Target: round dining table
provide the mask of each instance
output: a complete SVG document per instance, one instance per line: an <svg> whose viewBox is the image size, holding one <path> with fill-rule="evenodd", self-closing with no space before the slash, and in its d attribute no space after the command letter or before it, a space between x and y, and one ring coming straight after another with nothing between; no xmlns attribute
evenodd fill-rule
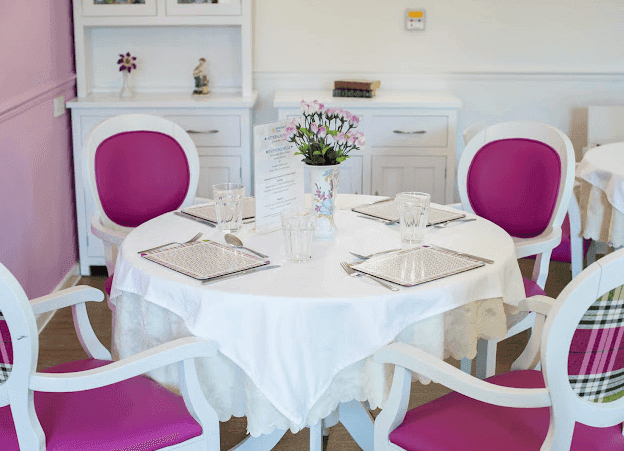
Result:
<svg viewBox="0 0 624 451"><path fill-rule="evenodd" d="M350 252L365 254L402 247L399 224L389 225L359 216L350 207L378 201L380 197L339 194L334 216L338 231L333 240L313 242L313 255L309 262L293 263L287 261L281 231L258 235L252 222L235 233L247 247L268 255L271 263L281 267L206 284L141 257L138 251L171 242L182 242L203 231L203 238L225 244L223 231L169 212L143 224L130 233L120 246L110 300L115 305L114 326L114 346L121 359L168 341L192 335L214 341L220 347L217 357L199 361L198 370L204 393L222 422L233 416L247 416L248 444L235 449L270 449L289 428L294 433L305 427L317 427L333 418L343 423L361 448L372 451L372 420L367 408L383 407L391 386L392 366L374 363L373 352L392 341L408 342L440 358L475 358L478 339L504 338L506 331L506 312L526 296L512 238L500 227L484 219L427 228L424 242L493 260L491 264L394 292L364 277L349 277L339 263L359 261ZM177 391L177 367L172 366L149 373L153 379ZM431 204L436 208L452 210L453 208Z"/></svg>
<svg viewBox="0 0 624 451"><path fill-rule="evenodd" d="M618 142L591 148L586 152L576 169L576 177L582 180L580 205L583 219L583 230L582 234L584 238L607 243L614 248L624 247L624 142Z"/></svg>

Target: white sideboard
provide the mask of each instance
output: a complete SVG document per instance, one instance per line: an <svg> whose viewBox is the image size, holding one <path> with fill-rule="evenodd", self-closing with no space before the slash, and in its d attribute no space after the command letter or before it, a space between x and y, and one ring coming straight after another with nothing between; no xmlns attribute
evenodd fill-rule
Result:
<svg viewBox="0 0 624 451"><path fill-rule="evenodd" d="M334 98L329 91L312 92L306 91L277 91L273 102L280 119L288 119L301 115L300 102L303 98L308 102L317 99L326 106L344 108L359 116L361 120L358 129L364 132L367 144L357 152L352 152L350 158L340 165L340 175L339 192L394 196L397 192L414 191L429 192L433 202L445 204L454 202L456 134L457 114L462 102L450 93L432 92L378 91L376 96L370 99L356 98Z"/></svg>
<svg viewBox="0 0 624 451"><path fill-rule="evenodd" d="M200 177L197 196L212 197L212 184L241 181L252 192L252 112L258 96L252 85L252 0L220 0L216 3L187 2L183 0L146 0L138 4L108 2L101 0L73 0L75 53L78 97L65 105L71 109L80 267L81 274L89 275L91 266L105 265L103 242L91 234L90 223L94 211L92 194L83 183L83 146L90 131L98 123L112 116L131 113L146 113L164 117L178 124L189 133L197 147L200 160ZM131 83L135 93L128 101L120 98L122 79L117 62L119 54L128 52L137 57L137 69L131 72ZM208 96L192 95L194 87L193 70L200 58L206 58L210 92Z"/></svg>

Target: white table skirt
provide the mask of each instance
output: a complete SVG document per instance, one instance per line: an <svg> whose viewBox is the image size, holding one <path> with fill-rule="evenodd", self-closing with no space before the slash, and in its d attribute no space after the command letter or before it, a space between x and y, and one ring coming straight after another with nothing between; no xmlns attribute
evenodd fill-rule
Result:
<svg viewBox="0 0 624 451"><path fill-rule="evenodd" d="M624 143L614 143L589 149L585 154L582 161L577 165L576 177L581 179L580 202L583 225L583 238L603 241L616 248L624 246Z"/></svg>
<svg viewBox="0 0 624 451"><path fill-rule="evenodd" d="M484 220L427 231L428 242L496 260L495 264L393 293L371 281L348 277L339 267L339 261L352 261L348 250L365 253L399 246L399 226L389 226L357 217L352 211L336 211L338 234L333 242L315 242L314 259L309 263L293 264L285 261L281 235L277 233L260 236L248 228L238 234L249 247L270 255L272 263L283 264L282 268L250 275L205 286L194 280L141 258L135 251L171 241L183 241L201 230L208 238L223 241L222 232L170 214L144 224L131 233L124 241L117 261L111 299L116 305L115 344L121 358L170 340L192 334L216 341L220 348L219 358L200 364L206 395L223 422L233 416L248 416L248 431L254 436L271 433L275 428L296 431L329 415L341 401L368 400L372 407L383 406L390 385L390 368L375 364L370 358L375 350L395 339L414 344L441 358L448 352L457 358L475 356L477 339L505 336L505 318L503 301L514 305L525 296L512 239L499 227ZM161 383L174 387L177 378L172 368L152 375ZM339 206L369 202L369 197L340 195Z"/></svg>
<svg viewBox="0 0 624 451"><path fill-rule="evenodd" d="M425 319L407 327L397 336L396 340L414 345L440 358L451 356L458 360L464 357L472 358L476 357L476 346L479 339L503 338L506 333L506 317L502 302L499 298L472 303L448 312ZM208 400L217 413L220 421L228 421L232 416L239 417L246 416L248 432L254 437L271 433L275 429L289 429L296 434L302 426L291 421L277 410L239 367L220 352L215 359L199 359L198 370L202 386ZM192 335L181 318L167 310L134 294L125 292L117 298L116 313L115 342L121 359L171 340ZM314 425L320 420L330 415L340 402L347 402L353 400L368 401L372 409L384 406L390 389L392 378L392 365L377 364L370 356L349 365L338 372L320 398L314 405L306 418L305 425ZM179 393L177 365L172 365L148 374L158 382ZM419 376L421 383L429 384L430 380Z"/></svg>

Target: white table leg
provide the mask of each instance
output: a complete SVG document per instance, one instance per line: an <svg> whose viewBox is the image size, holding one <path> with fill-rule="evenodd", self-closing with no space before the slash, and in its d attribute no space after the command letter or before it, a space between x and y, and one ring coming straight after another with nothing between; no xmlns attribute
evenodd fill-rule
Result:
<svg viewBox="0 0 624 451"><path fill-rule="evenodd" d="M339 415L340 421L345 427L351 436L363 451L373 451L374 443L374 421L370 413L361 402L353 400L347 403L341 403L339 406Z"/></svg>
<svg viewBox="0 0 624 451"><path fill-rule="evenodd" d="M249 436L228 451L268 451L272 450L286 432L286 430L275 429L271 434L266 434L256 437Z"/></svg>
<svg viewBox="0 0 624 451"><path fill-rule="evenodd" d="M323 437L322 433L323 425L323 420L319 420L315 426L309 426L310 432L310 440L309 451L323 451Z"/></svg>

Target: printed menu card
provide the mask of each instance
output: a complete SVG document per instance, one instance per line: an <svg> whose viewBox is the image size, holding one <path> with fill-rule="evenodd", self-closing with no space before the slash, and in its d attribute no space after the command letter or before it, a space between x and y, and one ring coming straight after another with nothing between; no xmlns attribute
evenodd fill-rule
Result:
<svg viewBox="0 0 624 451"><path fill-rule="evenodd" d="M254 126L255 178L254 192L256 200L256 230L260 233L268 233L281 228L280 213L285 209L304 206L304 170L300 155L294 155L296 148L293 143L288 142L285 131L289 121L285 120L272 123Z"/></svg>

